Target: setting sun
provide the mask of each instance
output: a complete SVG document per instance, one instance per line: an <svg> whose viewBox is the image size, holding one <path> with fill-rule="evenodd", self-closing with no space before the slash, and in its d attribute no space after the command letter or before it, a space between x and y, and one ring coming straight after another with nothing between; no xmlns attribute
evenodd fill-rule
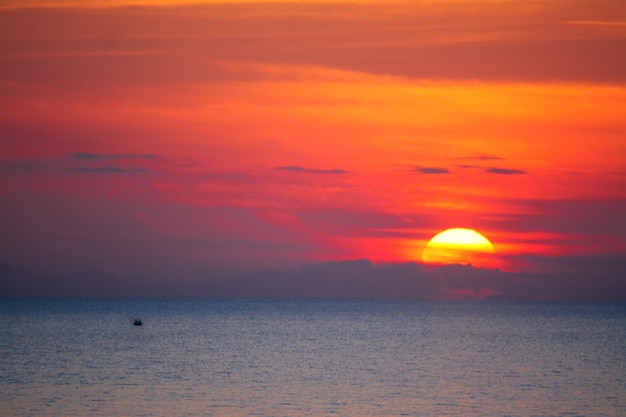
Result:
<svg viewBox="0 0 626 417"><path fill-rule="evenodd" d="M345 298L596 300L626 301L626 230L623 219L626 211L626 77L622 57L626 35L624 0L537 1L487 0L393 1L373 0L0 0L0 139L0 218L0 296L125 296Z"/></svg>
<svg viewBox="0 0 626 417"><path fill-rule="evenodd" d="M430 239L423 252L422 257L422 262L433 263L454 263L479 265L485 254L491 254L495 252L493 245L487 238L478 232L472 229L462 228L451 228L439 233Z"/></svg>

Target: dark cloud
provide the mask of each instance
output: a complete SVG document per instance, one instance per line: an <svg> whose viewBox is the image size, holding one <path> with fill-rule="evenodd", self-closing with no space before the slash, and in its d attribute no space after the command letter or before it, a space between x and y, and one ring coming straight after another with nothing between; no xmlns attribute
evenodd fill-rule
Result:
<svg viewBox="0 0 626 417"><path fill-rule="evenodd" d="M489 298L519 300L619 301L626 301L626 285L620 273L624 268L609 273L603 268L592 268L586 273L573 272L551 273L514 273L473 267L469 265L450 265L439 267L428 267L417 263L394 264L372 264L366 260L331 262L317 266L308 266L287 271L264 271L244 274L214 289L221 296L243 296L323 298L444 298L458 296L481 297L487 293ZM622 266L626 257L621 256Z"/></svg>
<svg viewBox="0 0 626 417"><path fill-rule="evenodd" d="M159 157L151 154L135 154L131 153L127 154L99 154L83 152L73 153L72 157L76 159L98 160L115 159L155 159Z"/></svg>
<svg viewBox="0 0 626 417"><path fill-rule="evenodd" d="M603 259L577 260L572 266L577 267L581 261L587 272L534 272L516 273L473 267L469 265L450 265L435 267L411 262L399 264L373 264L367 260L340 261L283 270L267 270L243 273L228 279L212 280L209 276L205 280L155 279L141 275L127 277L117 276L96 268L73 274L46 276L31 275L6 263L0 262L0 296L184 296L256 298L337 298L402 299L438 299L454 297L485 298L508 300L583 301L626 301L626 282L623 278L626 262L626 255L617 255L611 261L611 267L602 267Z"/></svg>
<svg viewBox="0 0 626 417"><path fill-rule="evenodd" d="M485 172L494 174L507 175L520 175L528 173L524 170L516 169L502 168L496 167L493 167L485 169Z"/></svg>
<svg viewBox="0 0 626 417"><path fill-rule="evenodd" d="M116 167L112 166L99 167L95 168L80 166L76 166L69 169L73 172L90 173L147 173L151 171L143 168L133 168L129 169Z"/></svg>
<svg viewBox="0 0 626 417"><path fill-rule="evenodd" d="M3 170L10 171L14 171L31 172L45 170L51 168L47 165L24 164L11 164L13 165L8 165L4 167L3 166Z"/></svg>
<svg viewBox="0 0 626 417"><path fill-rule="evenodd" d="M324 174L345 174L348 172L341 169L326 169L306 168L298 166L280 166L275 168L276 170L283 171L299 172L303 173Z"/></svg>
<svg viewBox="0 0 626 417"><path fill-rule="evenodd" d="M300 268L284 271L276 271L270 270L247 273L222 283L214 289L217 296L236 297L284 297L307 298L415 298L436 294L438 290L436 282L417 279L423 272L421 265L413 263L388 266L373 265L368 260L357 260L353 261L329 262L318 266L308 265Z"/></svg>
<svg viewBox="0 0 626 417"><path fill-rule="evenodd" d="M412 171L424 174L449 174L450 172L447 168L437 167L415 167Z"/></svg>
<svg viewBox="0 0 626 417"><path fill-rule="evenodd" d="M31 165L21 164L17 164L19 165L10 165L5 167L5 169L9 170L22 171L33 171L37 168L35 166Z"/></svg>
<svg viewBox="0 0 626 417"><path fill-rule="evenodd" d="M5 262L0 262L0 296L21 297L111 297L134 296L150 296L150 286L143 277L136 276L131 279L125 279L97 268L93 268L80 272L68 274L41 276L30 274L22 269L18 269ZM159 295L164 291L161 286Z"/></svg>
<svg viewBox="0 0 626 417"><path fill-rule="evenodd" d="M619 254L592 254L594 255L579 256L568 255L556 256L518 255L511 258L517 261L521 261L526 264L532 265L534 269L539 269L543 271L562 272L567 272L576 271L577 273L589 275L598 274L606 276L612 275L626 277L626 256Z"/></svg>
<svg viewBox="0 0 626 417"><path fill-rule="evenodd" d="M626 233L626 198L607 198L605 199L570 199L548 200L520 200L508 201L518 207L518 213L514 216L494 221L494 227L504 230L523 232L530 232L541 230L564 234L569 241L573 243L573 236L584 238L587 242L592 241L602 235L623 237Z"/></svg>

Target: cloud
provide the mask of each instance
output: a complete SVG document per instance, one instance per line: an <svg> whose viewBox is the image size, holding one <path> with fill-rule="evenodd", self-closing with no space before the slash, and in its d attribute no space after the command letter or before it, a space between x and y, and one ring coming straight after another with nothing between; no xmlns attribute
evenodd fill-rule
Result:
<svg viewBox="0 0 626 417"><path fill-rule="evenodd" d="M584 267L580 272L533 272L515 273L474 267L470 265L449 265L437 267L412 262L393 264L374 264L366 259L331 262L282 270L269 269L242 273L228 278L213 279L211 274L203 280L184 280L168 278L156 278L150 275L117 276L96 267L70 274L35 275L0 261L0 296L159 296L247 298L321 298L398 299L436 299L457 298L554 301L626 301L626 282L622 279L626 268L626 256L622 254L609 257L589 257L585 259L571 259L573 268ZM601 265L609 260L611 268ZM570 262L565 258L555 262Z"/></svg>
<svg viewBox="0 0 626 417"><path fill-rule="evenodd" d="M574 21L567 21L566 24L573 25L599 26L607 26L622 27L626 27L626 21L604 20L578 20Z"/></svg>
<svg viewBox="0 0 626 417"><path fill-rule="evenodd" d="M143 168L134 168L128 169L111 166L99 167L95 168L80 166L76 166L69 169L73 172L90 173L147 173L151 171Z"/></svg>
<svg viewBox="0 0 626 417"><path fill-rule="evenodd" d="M102 21L99 9L66 7L61 12L22 7L6 12L11 24L5 29L6 61L12 59L9 78L19 82L50 80L69 85L110 80L132 84L153 82L157 84L181 80L197 83L233 78L244 79L256 76L255 71L232 71L215 65L214 61L267 62L350 69L364 73L391 74L414 78L465 79L471 80L614 81L623 82L626 75L615 59L623 49L623 39L616 35L609 37L603 29L608 24L620 30L622 22L610 22L614 1L594 2L592 11L586 10L590 2L561 2L538 6L531 11L516 2L508 2L494 9L476 10L472 2L457 2L454 7L446 7L436 2L392 2L370 7L356 7L350 2L324 8L325 2L246 2L246 13L242 15L237 7L212 4L189 6L166 13L151 13L147 4L140 14L123 9L115 11L114 16L128 22L129 27L145 28L141 37L112 33L110 25ZM67 43L52 29L78 17L95 33L104 34L101 39L93 39L95 47L85 49L83 42ZM211 52L211 60L197 62L193 48L200 48L184 33L194 22L192 16L203 16L207 24L196 33L205 40L201 47ZM48 24L31 34L29 23L41 14ZM78 28L65 27L67 38L82 39L87 35ZM168 54L163 54L163 35L157 28L168 26ZM588 25L588 31L568 31L565 22ZM82 57L83 65L62 65L75 56ZM133 60L112 59L120 54L132 54ZM215 26L225 23L218 36L212 36ZM579 21L580 17L591 14L597 20ZM50 61L64 70L50 72ZM29 35L28 46L19 41ZM178 66L169 64L174 54ZM560 19L548 18L557 12ZM28 55L28 60L13 58ZM287 29L293 36L283 36ZM264 24L270 18L272 25Z"/></svg>
<svg viewBox="0 0 626 417"><path fill-rule="evenodd" d="M520 175L528 173L524 170L516 169L502 168L496 167L493 167L485 169L485 172L494 174L505 175Z"/></svg>
<svg viewBox="0 0 626 417"><path fill-rule="evenodd" d="M131 153L127 154L99 154L83 152L73 153L72 157L76 159L98 160L115 159L155 159L159 157L157 155L147 154L135 154Z"/></svg>
<svg viewBox="0 0 626 417"><path fill-rule="evenodd" d="M450 172L447 168L437 167L415 167L412 171L424 174L449 174Z"/></svg>
<svg viewBox="0 0 626 417"><path fill-rule="evenodd" d="M428 298L444 293L437 280L425 280L418 278L424 274L423 266L413 263L386 265L375 265L366 259L348 261L330 262L319 265L307 265L289 270L268 270L245 273L231 279L223 281L211 288L214 296L225 297L332 298L386 298L390 299L409 298Z"/></svg>
<svg viewBox="0 0 626 417"><path fill-rule="evenodd" d="M309 229L330 236L361 237L400 237L412 239L420 237L414 230L419 227L429 227L432 220L428 215L401 215L382 212L364 210L332 209L328 208L322 209L318 208L299 211L294 213L298 223Z"/></svg>
<svg viewBox="0 0 626 417"><path fill-rule="evenodd" d="M626 301L626 282L622 280L623 267L612 272L601 269L590 268L586 273L514 273L473 267L469 265L451 265L432 267L416 263L390 264L373 264L367 260L331 262L316 266L310 265L285 271L270 270L246 273L212 288L215 296L322 298L381 298L385 299L464 298L486 298L514 300L621 301ZM616 262L623 264L626 258L622 254ZM588 268L593 260L586 262Z"/></svg>
<svg viewBox="0 0 626 417"><path fill-rule="evenodd" d="M572 235L576 235L592 242L602 236L613 236L617 237L626 235L626 222L623 215L626 211L626 198L602 198L600 199L557 199L535 200L520 200L510 201L515 205L518 212L515 216L496 221L492 224L497 229L520 232L547 231L568 235L568 240L572 240Z"/></svg>
<svg viewBox="0 0 626 417"><path fill-rule="evenodd" d="M560 272L570 272L575 271L581 274L590 275L597 274L607 276L613 275L618 276L626 276L626 256L622 254L607 254L595 254L584 256L565 255L557 256L521 255L512 257L543 271Z"/></svg>
<svg viewBox="0 0 626 417"><path fill-rule="evenodd" d="M2 169L6 171L12 171L31 172L45 170L50 168L50 166L48 165L42 165L28 164L24 163L26 164L14 164L3 167Z"/></svg>
<svg viewBox="0 0 626 417"><path fill-rule="evenodd" d="M214 181L225 181L236 182L243 181L248 182L257 180L255 179L257 178L252 175L244 173L234 173L212 172L208 172L205 177L209 180Z"/></svg>
<svg viewBox="0 0 626 417"><path fill-rule="evenodd" d="M275 168L276 170L283 171L299 172L303 173L324 174L345 174L348 172L342 169L328 169L306 168L298 166L280 166Z"/></svg>
<svg viewBox="0 0 626 417"><path fill-rule="evenodd" d="M114 275L100 269L94 268L70 274L58 274L43 276L31 274L23 269L18 269L6 262L0 262L0 296L21 297L110 297L139 296L150 292L140 287L150 287L143 277L136 276L129 279Z"/></svg>
<svg viewBox="0 0 626 417"><path fill-rule="evenodd" d="M468 160L481 160L485 161L494 160L504 160L504 158L497 156L486 154L479 154L475 155L469 156L459 158L459 159Z"/></svg>

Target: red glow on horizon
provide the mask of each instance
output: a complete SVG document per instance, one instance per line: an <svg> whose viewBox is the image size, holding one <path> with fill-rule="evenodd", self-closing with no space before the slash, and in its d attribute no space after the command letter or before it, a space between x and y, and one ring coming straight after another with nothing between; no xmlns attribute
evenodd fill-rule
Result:
<svg viewBox="0 0 626 417"><path fill-rule="evenodd" d="M622 221L626 203L626 117L626 72L620 59L626 37L625 26L614 19L625 11L623 4L609 0L572 2L558 0L529 7L521 2L480 0L428 2L328 1L242 1L228 4L216 1L115 1L33 0L26 3L10 1L0 7L0 69L1 111L0 193L8 238L2 249L10 264L57 265L61 271L101 265L139 274L143 269L164 270L139 260L152 259L195 270L277 268L304 263L364 259L383 264L420 262L429 239L443 230L462 224L481 232L492 242L496 252L462 260L475 266L514 272L556 270L573 257L598 258L626 254L626 233ZM482 290L457 296L489 297Z"/></svg>

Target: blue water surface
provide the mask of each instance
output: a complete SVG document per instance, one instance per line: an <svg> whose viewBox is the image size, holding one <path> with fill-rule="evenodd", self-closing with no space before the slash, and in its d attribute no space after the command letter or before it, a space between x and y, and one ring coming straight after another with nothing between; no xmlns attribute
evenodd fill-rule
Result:
<svg viewBox="0 0 626 417"><path fill-rule="evenodd" d="M134 299L1 299L0 308L0 415L5 416L526 416L626 416L626 304L541 303L453 301ZM143 319L143 326L133 326L135 317Z"/></svg>

